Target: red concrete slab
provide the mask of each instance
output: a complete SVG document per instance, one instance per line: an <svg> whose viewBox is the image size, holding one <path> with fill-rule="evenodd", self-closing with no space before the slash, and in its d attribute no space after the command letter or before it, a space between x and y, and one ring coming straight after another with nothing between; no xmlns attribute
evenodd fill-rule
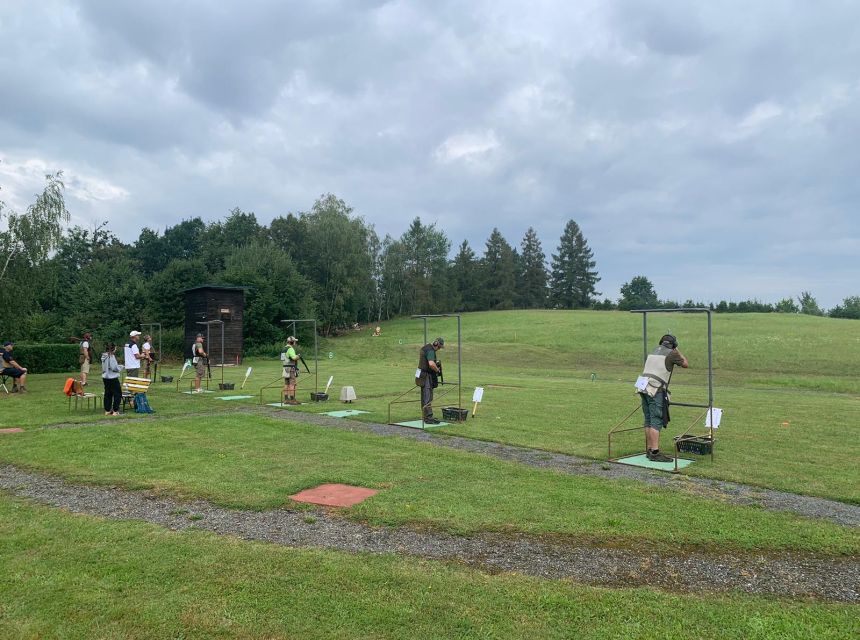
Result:
<svg viewBox="0 0 860 640"><path fill-rule="evenodd" d="M23 428L0 428L0 434L18 433L23 432Z"/></svg>
<svg viewBox="0 0 860 640"><path fill-rule="evenodd" d="M341 484L324 484L317 487L301 491L288 497L295 501L329 506L346 507L357 504L378 493L377 490Z"/></svg>

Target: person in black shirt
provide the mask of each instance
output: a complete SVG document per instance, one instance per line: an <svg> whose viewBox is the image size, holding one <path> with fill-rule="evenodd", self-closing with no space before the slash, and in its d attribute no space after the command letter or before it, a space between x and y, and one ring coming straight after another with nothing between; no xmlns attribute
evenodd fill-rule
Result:
<svg viewBox="0 0 860 640"><path fill-rule="evenodd" d="M13 388L12 392L27 392L26 386L27 372L27 368L23 367L14 359L13 352L14 343L11 340L4 343L2 352L0 352L0 368L2 368L2 374L13 378L17 384L13 384Z"/></svg>

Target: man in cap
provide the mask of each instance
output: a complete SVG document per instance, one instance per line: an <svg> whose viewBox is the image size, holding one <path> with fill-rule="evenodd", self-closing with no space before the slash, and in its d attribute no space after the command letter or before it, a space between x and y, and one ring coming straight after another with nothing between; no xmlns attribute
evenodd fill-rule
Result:
<svg viewBox="0 0 860 640"><path fill-rule="evenodd" d="M434 417L432 409L433 390L438 384L438 379L441 373L441 364L437 359L437 352L445 346L443 337L438 337L433 342L423 345L419 352L419 364L416 373L416 383L421 389L421 399L423 422L427 424L440 424L439 420Z"/></svg>
<svg viewBox="0 0 860 640"><path fill-rule="evenodd" d="M641 378L647 378L647 385L641 390L637 387L641 399L646 437L646 455L649 460L660 462L669 462L674 459L659 452L660 430L666 427L668 422L668 407L669 399L668 386L674 366L688 367L688 361L678 350L678 340L672 335L668 334L662 336L656 349L647 357Z"/></svg>
<svg viewBox="0 0 860 640"><path fill-rule="evenodd" d="M134 377L139 377L141 356L138 344L141 332L134 330L129 333L129 341L124 346L124 366L127 376Z"/></svg>
<svg viewBox="0 0 860 640"><path fill-rule="evenodd" d="M92 344L92 336L91 332L85 332L81 341L79 344L79 357L81 380L82 387L88 384L87 380L94 354Z"/></svg>
<svg viewBox="0 0 860 640"><path fill-rule="evenodd" d="M14 358L13 353L14 343L11 341L6 341L0 354L0 367L3 375L13 378L13 384L12 393L20 392L26 393L27 368L21 366Z"/></svg>
<svg viewBox="0 0 860 640"><path fill-rule="evenodd" d="M192 346L192 363L195 368L195 386L194 393L202 393L201 384L202 379L206 373L206 362L208 355L204 347L204 334L198 333Z"/></svg>
<svg viewBox="0 0 860 640"><path fill-rule="evenodd" d="M298 342L296 337L290 335L286 341L286 345L284 350L281 354L281 360L283 364L284 387L283 392L283 404L296 405L300 404L295 397L297 381L299 370L298 366L299 358L295 348Z"/></svg>

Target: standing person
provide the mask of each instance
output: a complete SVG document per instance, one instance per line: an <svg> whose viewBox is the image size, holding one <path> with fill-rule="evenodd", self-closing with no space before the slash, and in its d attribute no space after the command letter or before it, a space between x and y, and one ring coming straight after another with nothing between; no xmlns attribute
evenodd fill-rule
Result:
<svg viewBox="0 0 860 640"><path fill-rule="evenodd" d="M145 361L144 374L144 378L150 378L152 362L153 362L153 358L151 341L152 339L150 335L144 335L143 337L144 341L141 350L141 360Z"/></svg>
<svg viewBox="0 0 860 640"><path fill-rule="evenodd" d="M208 355L204 347L204 334L198 333L196 337L195 342L192 347L192 363L195 367L196 376L194 393L202 393L201 382L206 372L206 362Z"/></svg>
<svg viewBox="0 0 860 640"><path fill-rule="evenodd" d="M437 352L444 347L444 340L441 336L432 342L422 346L419 352L419 363L416 375L416 384L421 387L421 400L423 420L425 424L440 424L439 420L434 417L432 409L433 389L438 386L438 378L441 372L441 366L437 359Z"/></svg>
<svg viewBox="0 0 860 640"><path fill-rule="evenodd" d="M119 415L119 410L122 397L122 390L119 379L120 375L121 367L117 361L115 353L116 347L115 343L110 342L105 344L105 352L101 354L102 377L104 386L104 396L103 396L105 415L110 415L115 416Z"/></svg>
<svg viewBox="0 0 860 640"><path fill-rule="evenodd" d="M92 332L84 332L82 341L79 344L79 357L81 380L82 386L87 386L88 383L87 378L90 371L91 365L93 359L94 351L92 347Z"/></svg>
<svg viewBox="0 0 860 640"><path fill-rule="evenodd" d="M646 455L649 460L660 462L670 462L674 459L659 452L660 430L666 427L668 422L668 408L669 398L668 387L673 369L676 365L688 369L688 360L677 350L678 342L674 336L667 334L661 337L658 347L647 357L642 376L649 379L644 391L639 391L641 399L646 437Z"/></svg>
<svg viewBox="0 0 860 640"><path fill-rule="evenodd" d="M299 374L299 370L298 366L299 358L295 348L298 343L297 338L293 336L289 336L286 341L287 345L281 355L281 360L283 364L284 387L283 392L284 399L282 404L296 405L300 404L295 398L297 379Z"/></svg>
<svg viewBox="0 0 860 640"><path fill-rule="evenodd" d="M124 366L127 376L134 377L139 377L140 371L140 362L142 358L138 344L141 332L134 330L129 333L129 342L124 345Z"/></svg>
<svg viewBox="0 0 860 640"><path fill-rule="evenodd" d="M13 354L14 342L10 341L6 341L0 354L0 369L2 369L2 374L13 378L13 386L12 393L20 392L27 393L26 385L27 373L28 369L20 365L14 358Z"/></svg>

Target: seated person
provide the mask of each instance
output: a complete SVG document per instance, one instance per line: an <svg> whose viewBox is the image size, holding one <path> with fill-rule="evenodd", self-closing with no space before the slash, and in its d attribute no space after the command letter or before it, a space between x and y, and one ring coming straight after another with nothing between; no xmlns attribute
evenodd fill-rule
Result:
<svg viewBox="0 0 860 640"><path fill-rule="evenodd" d="M27 392L26 386L27 368L23 367L14 359L13 352L14 343L11 341L6 341L0 354L0 369L2 369L2 374L13 378L14 380L12 392Z"/></svg>
<svg viewBox="0 0 860 640"><path fill-rule="evenodd" d="M372 336L375 337L381 336L381 327L377 325L375 328L373 333Z"/></svg>

